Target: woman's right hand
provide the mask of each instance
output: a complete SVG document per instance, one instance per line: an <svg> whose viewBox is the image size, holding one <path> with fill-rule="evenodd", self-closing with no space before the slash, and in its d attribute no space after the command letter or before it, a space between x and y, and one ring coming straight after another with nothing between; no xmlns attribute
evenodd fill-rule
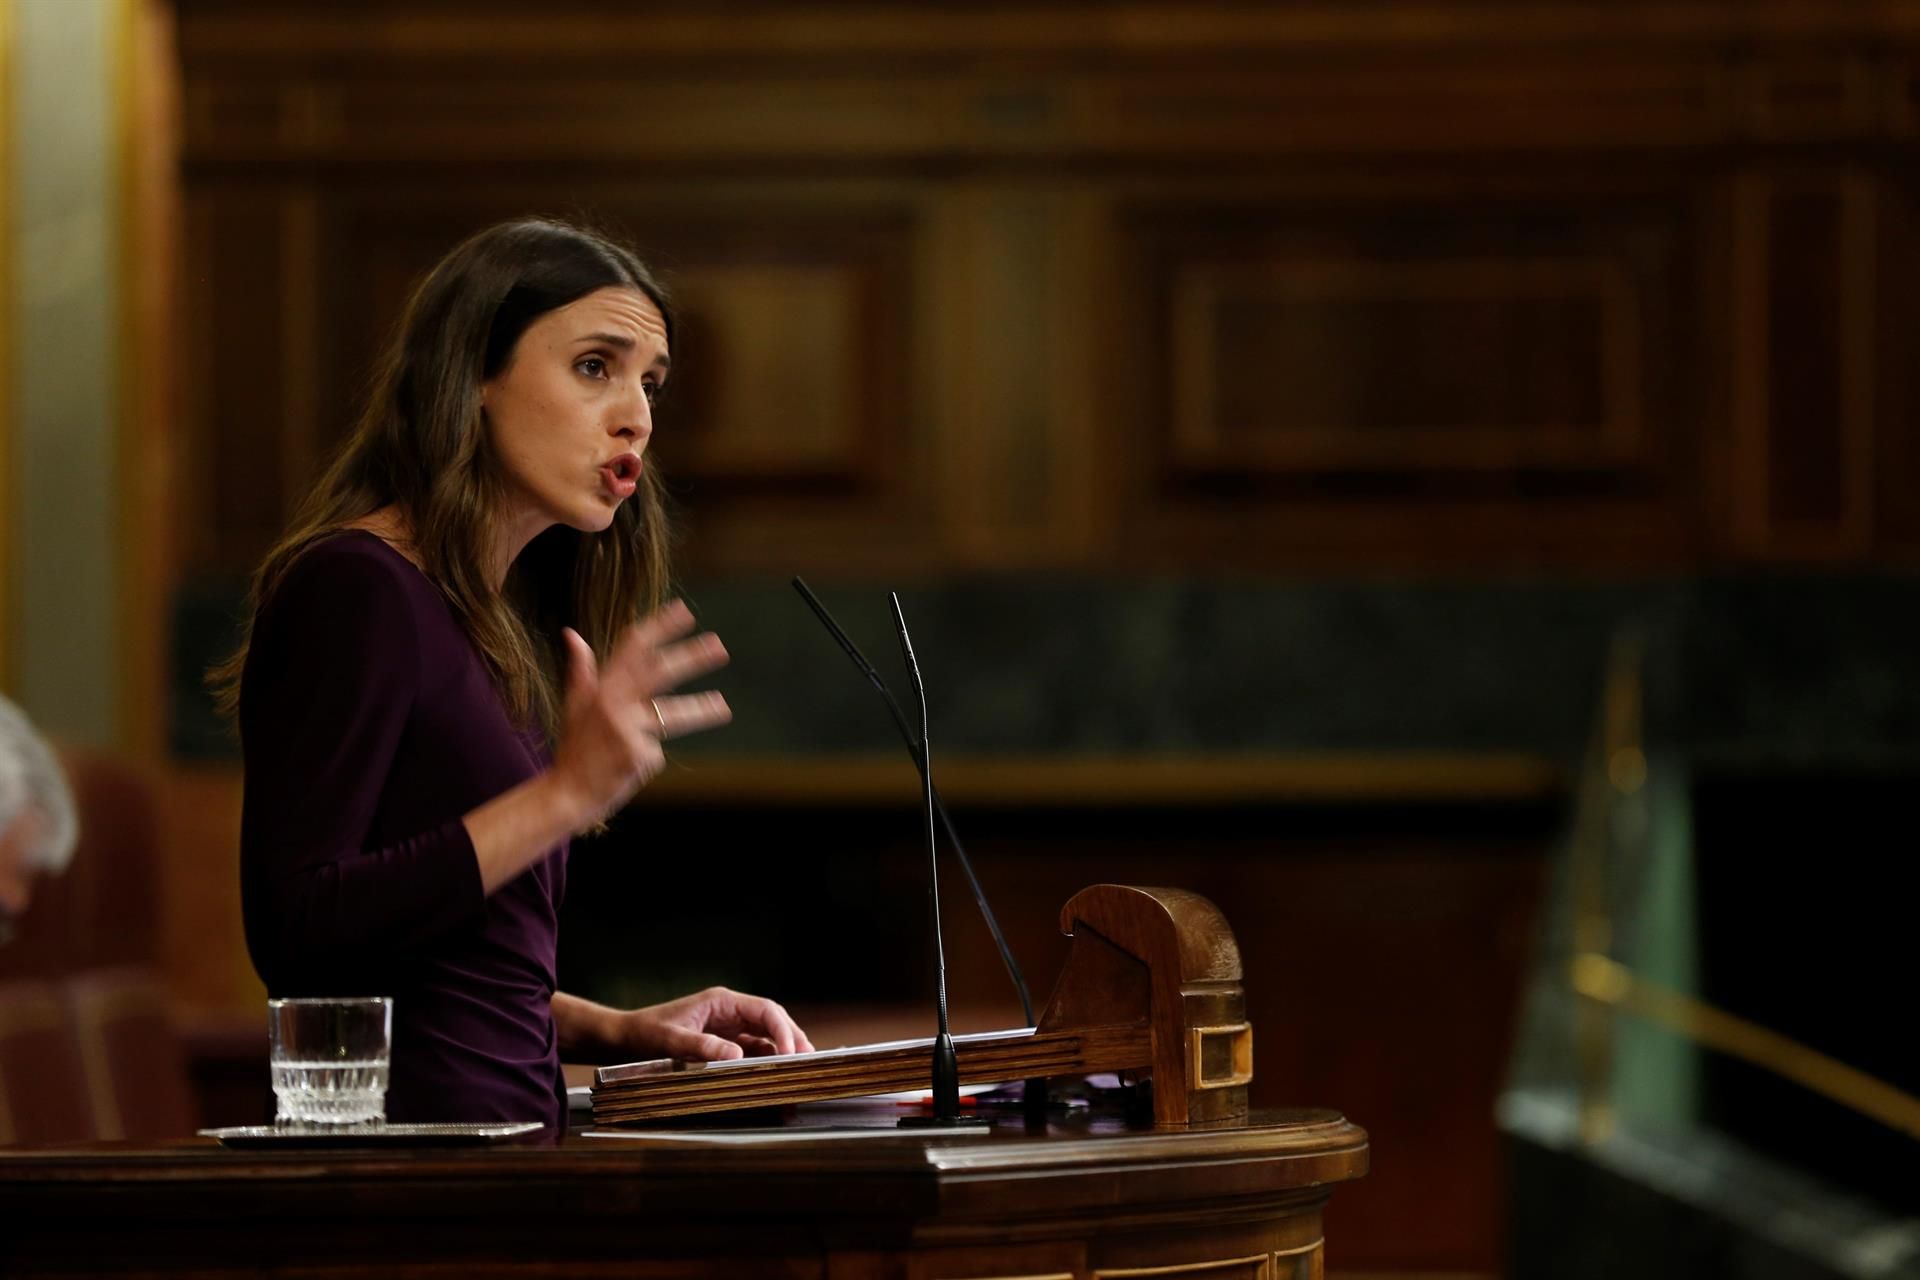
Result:
<svg viewBox="0 0 1920 1280"><path fill-rule="evenodd" d="M732 713L719 692L669 696L678 685L723 666L729 658L717 636L707 632L684 639L695 623L685 603L673 601L629 628L618 641L603 667L597 664L589 644L570 627L563 633L569 661L563 719L550 778L577 808L577 829L603 820L664 767L663 740L727 723Z"/></svg>

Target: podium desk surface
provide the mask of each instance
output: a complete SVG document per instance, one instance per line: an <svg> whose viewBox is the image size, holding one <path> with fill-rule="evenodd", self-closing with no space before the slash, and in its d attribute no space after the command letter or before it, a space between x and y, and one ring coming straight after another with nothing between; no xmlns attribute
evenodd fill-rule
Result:
<svg viewBox="0 0 1920 1280"><path fill-rule="evenodd" d="M839 1133L803 1111L798 1124L764 1130L624 1130L614 1137L571 1136L557 1145L460 1149L230 1150L205 1139L162 1145L0 1149L0 1274L289 1275L741 1275L744 1269L794 1276L965 1280L970 1277L1106 1280L1122 1277L1284 1280L1321 1274L1321 1208L1336 1186L1368 1169L1367 1134L1332 1110L1263 1110L1242 1127L1169 1131L1129 1129L1115 1121L1058 1122L1031 1134L1013 1117L983 1135L867 1126Z"/></svg>

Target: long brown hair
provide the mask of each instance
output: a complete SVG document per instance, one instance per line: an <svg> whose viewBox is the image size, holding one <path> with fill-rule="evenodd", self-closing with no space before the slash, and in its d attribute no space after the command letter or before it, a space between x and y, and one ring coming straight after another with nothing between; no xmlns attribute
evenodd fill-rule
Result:
<svg viewBox="0 0 1920 1280"><path fill-rule="evenodd" d="M484 229L451 251L417 287L376 370L368 403L347 441L253 577L243 638L236 653L208 673L221 712L235 716L254 620L294 560L309 546L392 504L404 515L415 553L468 632L514 721L555 734L564 668L560 628L572 625L603 658L622 629L664 597L668 577L667 528L655 465L645 467L636 497L620 505L609 529L592 535L557 525L536 536L515 561L499 593L487 582L485 555L503 491L502 474L482 417L481 385L505 368L522 333L540 316L607 286L636 288L660 308L671 346L673 319L664 290L634 252L596 233L558 221L525 218Z"/></svg>

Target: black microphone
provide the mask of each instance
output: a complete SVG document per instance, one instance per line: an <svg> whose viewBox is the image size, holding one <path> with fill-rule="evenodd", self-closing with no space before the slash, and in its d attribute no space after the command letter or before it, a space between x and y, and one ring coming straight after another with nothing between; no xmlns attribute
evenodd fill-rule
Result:
<svg viewBox="0 0 1920 1280"><path fill-rule="evenodd" d="M949 1026L944 955L940 916L936 834L930 748L929 722L925 689L896 592L888 592L904 663L920 707L919 752L925 811L925 830L929 861L929 896L935 950L937 1034L932 1051L932 1087L934 1110L932 1117L908 1116L898 1121L901 1127L930 1125L949 1126L984 1122L983 1117L959 1115L957 1058Z"/></svg>
<svg viewBox="0 0 1920 1280"><path fill-rule="evenodd" d="M925 758L923 744L908 723L903 710L881 676L799 576L792 578L792 585L869 683L878 691L910 753L926 787L932 788L929 768ZM977 904L1018 995L1028 1027L1037 1025L1028 988L951 819L935 788L931 801L968 881Z"/></svg>

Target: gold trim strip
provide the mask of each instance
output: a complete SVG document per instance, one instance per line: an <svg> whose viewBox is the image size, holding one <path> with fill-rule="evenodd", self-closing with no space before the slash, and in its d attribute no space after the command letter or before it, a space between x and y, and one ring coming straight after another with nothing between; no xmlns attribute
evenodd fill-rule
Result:
<svg viewBox="0 0 1920 1280"><path fill-rule="evenodd" d="M1127 1278L1164 1276L1216 1270L1249 1265L1259 1265L1262 1277L1266 1276L1271 1266L1271 1255L1263 1253L1246 1257L1177 1264L1146 1268L1098 1269L1091 1273L1094 1280L1121 1280Z"/></svg>
<svg viewBox="0 0 1920 1280"><path fill-rule="evenodd" d="M1574 957L1570 973L1571 986L1580 995L1664 1026L1700 1044L1756 1065L1837 1103L1920 1139L1920 1100L1891 1085L1773 1031L1690 997L1640 979L1622 964L1599 954L1583 953Z"/></svg>
<svg viewBox="0 0 1920 1280"><path fill-rule="evenodd" d="M1307 1244L1288 1249L1275 1250L1273 1255L1275 1259L1297 1257L1321 1250L1324 1246L1324 1238L1313 1241Z"/></svg>

